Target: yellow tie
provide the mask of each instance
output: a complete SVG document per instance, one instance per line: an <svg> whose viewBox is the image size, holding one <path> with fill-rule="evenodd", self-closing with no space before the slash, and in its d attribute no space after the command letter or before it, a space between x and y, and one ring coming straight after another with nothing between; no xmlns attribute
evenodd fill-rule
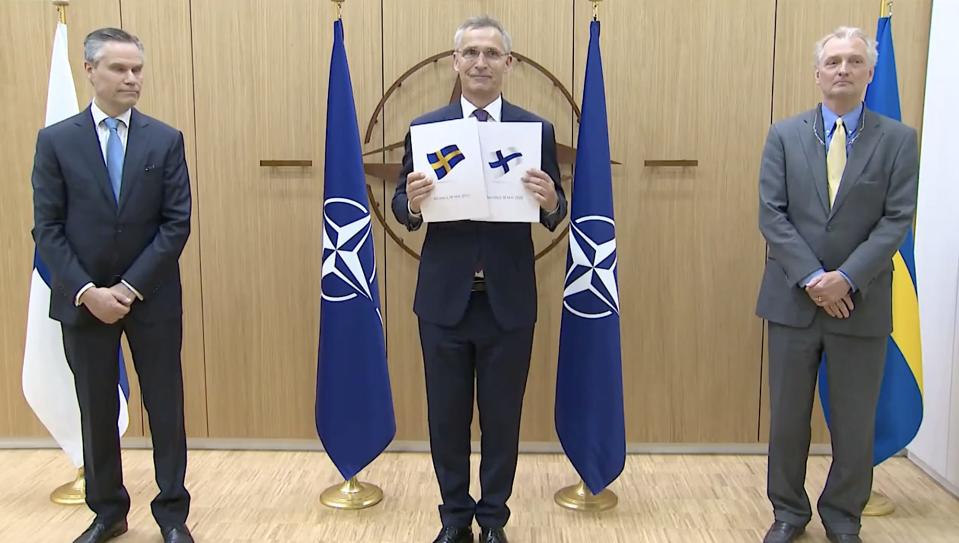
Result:
<svg viewBox="0 0 959 543"><path fill-rule="evenodd" d="M842 118L837 118L836 125L830 144L827 156L828 190L830 207L832 207L837 194L847 160L846 145L846 132Z"/></svg>

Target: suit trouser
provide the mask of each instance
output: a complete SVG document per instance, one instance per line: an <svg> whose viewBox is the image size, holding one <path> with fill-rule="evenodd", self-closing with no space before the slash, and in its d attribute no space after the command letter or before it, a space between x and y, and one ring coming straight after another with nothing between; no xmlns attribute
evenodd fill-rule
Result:
<svg viewBox="0 0 959 543"><path fill-rule="evenodd" d="M121 333L126 333L130 345L144 403L148 413L153 445L156 480L160 491L151 504L154 517L160 526L172 526L184 524L188 515L190 496L184 485L187 458L183 408L183 388L180 353L182 340L182 322L179 317L174 320L146 323L127 318L112 325L99 323L74 326L62 325L65 353L74 376L81 416L87 505L96 513L98 520L109 523L125 518L130 508L130 497L123 484L118 427L119 404L118 387L119 374L118 349Z"/></svg>
<svg viewBox="0 0 959 543"><path fill-rule="evenodd" d="M506 525L510 513L506 503L511 494L517 462L521 413L532 349L533 326L507 331L498 326L484 292L473 292L462 321L450 328L419 320L424 360L428 405L428 417L432 458L443 501L438 508L443 526L470 526L474 516L481 527L496 528ZM474 381L481 428L481 450L480 479L482 495L478 504L469 494L470 470L470 436L474 399Z"/></svg>
<svg viewBox="0 0 959 543"><path fill-rule="evenodd" d="M804 485L811 434L810 422L820 362L824 353L829 390L832 462L824 488L818 502L818 510L824 525L830 533L859 533L861 513L871 493L876 408L883 374L887 337L858 337L833 334L823 331L823 322L831 317L820 311L809 328L797 328L769 323L769 379L771 406L767 491L777 519L801 527L811 519L811 507Z"/></svg>

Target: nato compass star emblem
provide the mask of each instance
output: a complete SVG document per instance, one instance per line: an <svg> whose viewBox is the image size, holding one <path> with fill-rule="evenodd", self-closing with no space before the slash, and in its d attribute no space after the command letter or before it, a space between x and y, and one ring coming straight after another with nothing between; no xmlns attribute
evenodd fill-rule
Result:
<svg viewBox="0 0 959 543"><path fill-rule="evenodd" d="M617 261L615 235L615 224L612 219L597 215L579 217L570 224L569 240L570 254L570 264L566 275L563 302L565 309L582 318L598 319L619 313L619 304L616 274Z"/></svg>
<svg viewBox="0 0 959 543"><path fill-rule="evenodd" d="M372 302L373 298L371 286L375 280L375 262L372 249L366 245L372 242L371 214L365 207L356 201L344 198L329 198L324 203L323 259L322 266L321 293L323 299L332 302L344 302L361 296Z"/></svg>

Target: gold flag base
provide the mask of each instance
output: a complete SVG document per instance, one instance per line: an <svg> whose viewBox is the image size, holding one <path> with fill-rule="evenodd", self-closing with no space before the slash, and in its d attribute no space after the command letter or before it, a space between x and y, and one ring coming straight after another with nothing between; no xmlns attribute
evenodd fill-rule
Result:
<svg viewBox="0 0 959 543"><path fill-rule="evenodd" d="M862 515L871 517L884 516L888 515L894 512L896 508L895 503L882 493L876 491L872 491L869 500L863 511Z"/></svg>
<svg viewBox="0 0 959 543"><path fill-rule="evenodd" d="M597 512L607 510L615 507L618 503L618 497L612 491L605 489L596 495L592 494L581 480L579 484L567 487L560 490L555 493L554 498L555 503L560 506L567 509L586 512Z"/></svg>
<svg viewBox="0 0 959 543"><path fill-rule="evenodd" d="M59 487L51 493L50 498L52 502L61 505L80 505L85 503L85 489L84 468L80 467L74 480Z"/></svg>
<svg viewBox="0 0 959 543"><path fill-rule="evenodd" d="M360 482L354 477L344 483L330 487L321 494L320 501L325 506L338 509L353 510L359 510L374 506L383 499L383 491L375 485Z"/></svg>

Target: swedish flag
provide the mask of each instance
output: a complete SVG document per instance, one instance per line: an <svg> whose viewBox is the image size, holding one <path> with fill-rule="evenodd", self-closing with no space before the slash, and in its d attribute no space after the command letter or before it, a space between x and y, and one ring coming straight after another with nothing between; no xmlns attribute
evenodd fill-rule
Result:
<svg viewBox="0 0 959 543"><path fill-rule="evenodd" d="M877 465L906 447L916 435L923 417L922 374L919 315L914 254L914 238L910 230L893 259L892 311L893 333L889 336L884 371L876 413L873 463ZM877 37L879 56L872 83L868 86L865 98L865 107L898 121L901 117L890 17L881 17L878 22ZM828 423L829 417L828 386L822 373L820 379L820 395Z"/></svg>
<svg viewBox="0 0 959 543"><path fill-rule="evenodd" d="M459 163L466 158L456 144L443 147L442 149L432 153L428 153L427 157L431 166L436 173L438 181L442 179Z"/></svg>

